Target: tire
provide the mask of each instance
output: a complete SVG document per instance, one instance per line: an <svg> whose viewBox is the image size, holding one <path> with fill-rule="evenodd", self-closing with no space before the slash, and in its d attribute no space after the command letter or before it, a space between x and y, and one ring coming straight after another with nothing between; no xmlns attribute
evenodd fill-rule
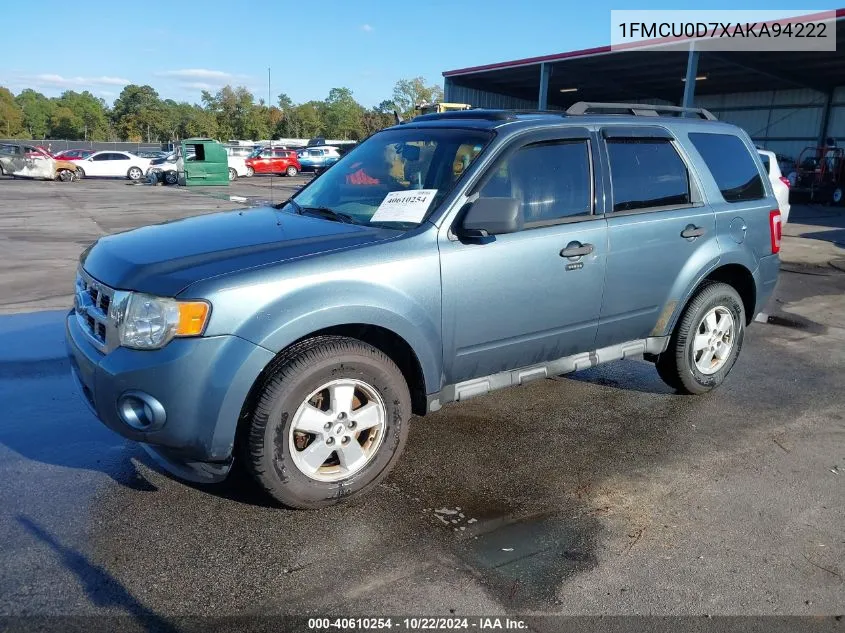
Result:
<svg viewBox="0 0 845 633"><path fill-rule="evenodd" d="M287 507L302 509L315 509L358 498L374 488L393 468L405 445L411 409L409 390L400 370L384 353L356 339L336 336L319 336L294 345L275 363L276 369L263 384L254 410L240 436L240 451L247 468L267 493ZM305 464L309 449L319 449L312 468ZM354 420L366 410L368 422ZM356 425L371 424L369 429L354 431ZM339 395L347 394L347 398L333 396L330 388L336 388ZM317 430L313 433L293 430L306 427ZM344 465L351 454L356 461ZM349 414L334 414L345 409ZM349 452L342 449L341 444L349 447Z"/></svg>
<svg viewBox="0 0 845 633"><path fill-rule="evenodd" d="M699 290L686 307L671 337L667 350L658 356L656 365L659 376L666 384L682 393L691 394L702 394L719 386L729 374L739 355L743 343L746 319L742 300L734 288L724 283L708 282ZM695 350L696 344L708 344L704 349ZM725 327L730 330L721 332ZM712 360L708 361L708 354Z"/></svg>
<svg viewBox="0 0 845 633"><path fill-rule="evenodd" d="M231 183L231 181L235 181L238 177L236 170L233 168L229 168L228 171L228 179Z"/></svg>
<svg viewBox="0 0 845 633"><path fill-rule="evenodd" d="M164 180L166 184L170 185L174 185L178 183L178 175L176 171L171 170L164 173Z"/></svg>
<svg viewBox="0 0 845 633"><path fill-rule="evenodd" d="M56 176L56 180L63 182L72 182L74 179L74 174L71 170L67 169L60 169Z"/></svg>
<svg viewBox="0 0 845 633"><path fill-rule="evenodd" d="M299 173L298 169L295 166L291 165L286 168L285 174L289 177L294 177Z"/></svg>
<svg viewBox="0 0 845 633"><path fill-rule="evenodd" d="M839 206L845 202L845 191L842 186L837 186L832 189L830 196L831 204Z"/></svg>
<svg viewBox="0 0 845 633"><path fill-rule="evenodd" d="M142 179L144 174L142 170L138 167L130 167L127 173L128 178L133 181L138 181Z"/></svg>
<svg viewBox="0 0 845 633"><path fill-rule="evenodd" d="M255 172L253 167L249 166L247 166L246 171L246 177L249 178L253 177Z"/></svg>
<svg viewBox="0 0 845 633"><path fill-rule="evenodd" d="M76 176L78 180L79 180L83 179L86 175L84 171L81 167L77 167L76 172Z"/></svg>

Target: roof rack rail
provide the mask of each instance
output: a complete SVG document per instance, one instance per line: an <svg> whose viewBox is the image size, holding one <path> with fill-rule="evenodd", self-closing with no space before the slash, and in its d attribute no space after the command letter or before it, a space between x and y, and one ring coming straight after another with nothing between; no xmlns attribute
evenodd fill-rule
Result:
<svg viewBox="0 0 845 633"><path fill-rule="evenodd" d="M474 109L425 114L414 117L412 121L424 121L448 119L480 119L492 121L501 121L514 119L514 114L506 110L499 110L475 108Z"/></svg>
<svg viewBox="0 0 845 633"><path fill-rule="evenodd" d="M627 110L631 114L635 116L659 116L661 112L669 112L681 114L686 113L694 114L703 119L715 121L717 120L715 116L705 108L689 108L674 106L643 104L615 103L585 102L583 101L574 104L566 110L566 114L571 115L582 115L604 110Z"/></svg>

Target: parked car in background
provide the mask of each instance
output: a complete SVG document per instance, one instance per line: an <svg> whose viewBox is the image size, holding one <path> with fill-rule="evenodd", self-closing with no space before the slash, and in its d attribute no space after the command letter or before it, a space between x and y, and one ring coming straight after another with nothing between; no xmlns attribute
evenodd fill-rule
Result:
<svg viewBox="0 0 845 633"><path fill-rule="evenodd" d="M142 158L132 153L119 151L98 151L83 160L75 161L82 177L123 177L135 181L142 179L150 166L150 159Z"/></svg>
<svg viewBox="0 0 845 633"><path fill-rule="evenodd" d="M335 163L340 159L341 155L337 147L331 146L324 146L320 147L311 147L301 150L298 154L299 161L303 170L310 171L316 171L324 169Z"/></svg>
<svg viewBox="0 0 845 633"><path fill-rule="evenodd" d="M41 148L27 145L11 143L0 146L0 174L18 177L52 180L72 181L78 177L78 168L74 162L56 159Z"/></svg>
<svg viewBox="0 0 845 633"><path fill-rule="evenodd" d="M171 152L167 152L158 150L140 150L134 154L142 158L146 158L152 160L160 158L167 156Z"/></svg>
<svg viewBox="0 0 845 633"><path fill-rule="evenodd" d="M70 161L79 160L84 160L93 154L96 150L86 149L70 149L59 152L53 156L57 159Z"/></svg>
<svg viewBox="0 0 845 633"><path fill-rule="evenodd" d="M250 176L255 173L262 174L277 174L291 176L295 176L303 169L297 157L296 151L284 148L262 148L253 152L246 160L247 175Z"/></svg>
<svg viewBox="0 0 845 633"><path fill-rule="evenodd" d="M791 184L789 179L782 174L779 162L775 153L767 150L757 149L767 173L779 205L783 224L787 222L790 210L789 196Z"/></svg>

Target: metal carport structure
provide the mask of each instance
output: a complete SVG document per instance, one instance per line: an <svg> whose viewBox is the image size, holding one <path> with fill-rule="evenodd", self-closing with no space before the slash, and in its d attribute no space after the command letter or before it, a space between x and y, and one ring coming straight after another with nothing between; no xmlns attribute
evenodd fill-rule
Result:
<svg viewBox="0 0 845 633"><path fill-rule="evenodd" d="M578 101L654 103L706 107L723 119L744 127L758 144L794 158L804 146L822 144L827 137L845 137L845 51L742 51L642 50L651 43L646 40L641 46L615 50L606 46L448 71L443 73L445 80L445 101L467 103L480 107L546 109L563 109ZM835 20L837 41L845 43L845 9L838 9Z"/></svg>

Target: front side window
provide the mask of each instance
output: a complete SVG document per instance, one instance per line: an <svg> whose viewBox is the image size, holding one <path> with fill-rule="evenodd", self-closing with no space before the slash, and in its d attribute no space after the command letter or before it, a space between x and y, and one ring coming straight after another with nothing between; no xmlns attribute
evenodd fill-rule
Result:
<svg viewBox="0 0 845 633"><path fill-rule="evenodd" d="M345 155L323 174L315 179L293 198L301 209L329 209L361 224L387 225L397 228L408 228L419 225L441 202L458 181L452 168L459 148L467 143L477 147L479 154L493 136L484 130L415 128L402 126L385 130L373 135ZM401 213L389 216L385 213L375 214L380 207L385 211L385 205L395 208L405 206L407 220L381 221L385 217L401 217ZM392 202L388 200L388 193L425 190L424 194L391 197ZM294 205L289 205L284 209L296 212Z"/></svg>
<svg viewBox="0 0 845 633"><path fill-rule="evenodd" d="M613 211L618 212L666 207L687 206L691 204L689 175L686 167L670 140L662 139L613 138L607 140L613 195Z"/></svg>
<svg viewBox="0 0 845 633"><path fill-rule="evenodd" d="M739 137L732 134L698 133L690 133L689 138L705 162L726 202L735 202L757 200L765 197L765 189L757 165L745 144Z"/></svg>
<svg viewBox="0 0 845 633"><path fill-rule="evenodd" d="M589 215L591 211L591 176L589 147L587 140L574 140L537 143L523 147L492 168L492 175L479 191L480 197L503 197L516 198L521 204L526 224L545 223L572 217Z"/></svg>

